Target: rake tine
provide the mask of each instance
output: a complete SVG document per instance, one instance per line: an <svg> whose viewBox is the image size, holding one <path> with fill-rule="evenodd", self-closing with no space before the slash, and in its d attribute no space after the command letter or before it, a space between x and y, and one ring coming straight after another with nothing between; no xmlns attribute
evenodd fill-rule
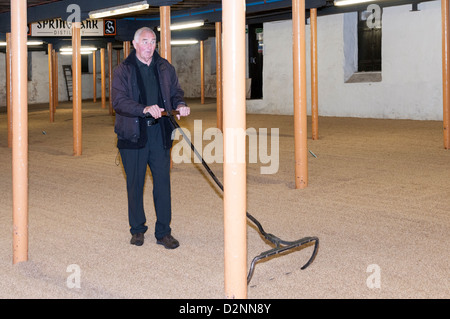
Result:
<svg viewBox="0 0 450 319"><path fill-rule="evenodd" d="M317 254L318 250L318 246L319 240L317 237L306 237L299 240L291 242L285 246L278 246L274 248L267 251L263 252L255 257L253 259L251 263L247 278L247 284L249 284L254 272L255 265L259 261L280 253L302 246L310 242L315 241L315 244L313 252L311 256L305 265L300 268L302 270L306 269L312 262Z"/></svg>

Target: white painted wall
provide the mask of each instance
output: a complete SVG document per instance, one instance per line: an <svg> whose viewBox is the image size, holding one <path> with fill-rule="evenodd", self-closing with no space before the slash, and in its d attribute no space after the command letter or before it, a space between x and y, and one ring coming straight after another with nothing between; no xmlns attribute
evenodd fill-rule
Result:
<svg viewBox="0 0 450 319"><path fill-rule="evenodd" d="M410 12L411 6L388 7L384 9L382 20L382 82L375 83L345 83L348 71L345 61L349 54L353 54L357 47L344 47L344 36L345 32L344 25L349 28L348 21L353 15L356 23L356 14L345 14L318 17L318 28L319 116L335 116L403 119L442 120L442 98L441 21L440 2L435 1L419 4L420 12ZM286 114L293 114L292 63L292 20L264 24L264 76L263 100L247 100L247 111L251 113ZM307 44L308 114L310 114L310 26L306 25ZM347 33L346 38L353 36Z"/></svg>
<svg viewBox="0 0 450 319"><path fill-rule="evenodd" d="M200 43L194 45L172 46L172 63L174 66L178 75L180 84L185 93L185 97L192 98L197 98L201 96L201 86ZM205 91L205 97L216 97L216 79L215 74L211 74L211 63L215 63L215 56L212 56L212 50L211 46L215 46L215 38L210 38L204 41L204 69Z"/></svg>

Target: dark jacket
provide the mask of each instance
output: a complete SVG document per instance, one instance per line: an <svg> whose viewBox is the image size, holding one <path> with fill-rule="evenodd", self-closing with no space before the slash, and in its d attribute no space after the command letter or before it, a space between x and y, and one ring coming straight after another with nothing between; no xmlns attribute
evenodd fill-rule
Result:
<svg viewBox="0 0 450 319"><path fill-rule="evenodd" d="M145 89L141 79L136 60L136 52L133 50L125 60L115 69L112 84L112 104L116 114L115 125L114 131L118 136L118 148L140 148L144 146L147 140L145 125L145 116L142 110L147 106L143 97L145 94L140 95ZM186 105L184 98L184 93L179 84L175 69L167 60L163 58L155 51L153 56L153 60L156 65L157 75L161 93L159 106L169 112L176 108L180 104ZM172 144L171 134L173 129L172 125L167 117L161 117L159 121L166 149L170 148Z"/></svg>

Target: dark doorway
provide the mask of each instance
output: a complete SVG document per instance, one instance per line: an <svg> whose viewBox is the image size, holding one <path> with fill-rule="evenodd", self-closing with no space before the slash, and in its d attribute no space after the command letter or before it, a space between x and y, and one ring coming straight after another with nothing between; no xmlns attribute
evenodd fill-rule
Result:
<svg viewBox="0 0 450 319"><path fill-rule="evenodd" d="M249 67L249 76L251 79L251 90L250 99L261 99L263 96L263 30L263 23L259 24L254 24L248 25L248 51L249 59L248 63Z"/></svg>

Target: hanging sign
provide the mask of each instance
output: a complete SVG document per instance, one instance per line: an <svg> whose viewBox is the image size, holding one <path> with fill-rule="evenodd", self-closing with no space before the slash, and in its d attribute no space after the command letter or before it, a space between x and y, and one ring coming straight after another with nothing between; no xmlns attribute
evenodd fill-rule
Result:
<svg viewBox="0 0 450 319"><path fill-rule="evenodd" d="M31 24L31 36L36 37L68 37L72 35L71 23L60 19L53 19L36 22ZM81 22L81 36L87 37L91 36L98 37L116 35L116 19L88 19Z"/></svg>

